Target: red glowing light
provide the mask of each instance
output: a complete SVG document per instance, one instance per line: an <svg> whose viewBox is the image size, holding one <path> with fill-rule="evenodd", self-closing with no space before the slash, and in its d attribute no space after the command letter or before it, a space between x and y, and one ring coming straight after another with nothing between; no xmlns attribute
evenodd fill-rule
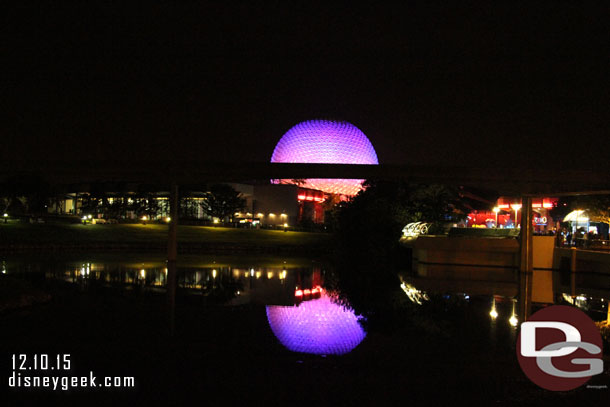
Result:
<svg viewBox="0 0 610 407"><path fill-rule="evenodd" d="M295 292L295 296L298 297L302 297L303 295L303 291L301 290L296 290Z"/></svg>
<svg viewBox="0 0 610 407"><path fill-rule="evenodd" d="M303 292L306 296L311 294L311 290L307 289L306 288Z"/></svg>

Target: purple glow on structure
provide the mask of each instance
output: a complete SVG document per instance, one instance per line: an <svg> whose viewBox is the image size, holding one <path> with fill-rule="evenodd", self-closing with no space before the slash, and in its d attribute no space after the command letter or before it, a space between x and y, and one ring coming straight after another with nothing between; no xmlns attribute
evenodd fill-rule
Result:
<svg viewBox="0 0 610 407"><path fill-rule="evenodd" d="M284 163L324 163L347 164L365 164L374 165L378 164L378 159L375 151L371 143L364 133L351 123L325 120L309 120L296 125L286 132L277 144L271 158L271 162ZM315 189L330 193L354 195L361 189L363 180L351 179L307 179L304 187ZM284 183L289 180L279 180Z"/></svg>
<svg viewBox="0 0 610 407"><path fill-rule="evenodd" d="M340 305L333 303L328 296L324 295L321 298L304 302L297 306L267 306L266 310L269 323L274 334L282 344L291 351L314 354L334 354L339 355L349 353L365 338L366 333L359 323L358 318L352 310L344 308Z"/></svg>

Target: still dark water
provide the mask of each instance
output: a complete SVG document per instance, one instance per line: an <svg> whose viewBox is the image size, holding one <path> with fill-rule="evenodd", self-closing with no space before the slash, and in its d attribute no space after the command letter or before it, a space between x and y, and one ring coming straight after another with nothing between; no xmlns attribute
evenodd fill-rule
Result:
<svg viewBox="0 0 610 407"><path fill-rule="evenodd" d="M183 256L178 262L177 338L168 339L164 319L167 267L163 258L147 255L94 255L90 256L20 257L0 257L1 278L22 282L35 291L49 296L29 307L9 307L0 314L3 332L12 332L2 342L2 352L71 352L77 356L81 365L114 373L125 371L138 377L140 388L118 394L128 397L171 400L193 396L209 398L211 405L248 404L249 396L288 404L298 395L300 405L309 397L321 405L375 405L377 397L388 395L400 400L407 396L419 401L452 400L454 395L477 400L519 402L532 397L554 402L560 397L533 386L519 371L514 351L518 326L518 279L516 273L495 274L466 269L422 275L402 273L397 291L411 309L402 332L368 332L365 317L356 313L327 285L333 278L333 266L308 258ZM576 280L565 274L549 272L551 295L555 303L574 304L597 321L606 319L610 287L610 276L580 274ZM571 393L558 400L575 400L597 396L592 393ZM37 392L37 402L46 401L48 394ZM450 392L438 392L439 379ZM18 400L24 393L12 393Z"/></svg>
<svg viewBox="0 0 610 407"><path fill-rule="evenodd" d="M261 326L260 330L271 329L280 343L291 351L321 355L349 353L366 338L366 332L359 322L365 317L355 314L348 304L339 305L335 294L325 289L325 277L332 273L332 266L311 259L187 256L178 263L178 286L179 294L201 304L202 309L208 306L235 307L245 305L259 306L267 315L268 326ZM134 296L164 295L168 270L164 260L144 255L111 256L97 258L60 259L6 258L0 261L2 275L24 280L51 292L59 281L85 293L103 288ZM517 316L518 277L510 273L499 276L495 273L458 270L453 272L420 276L405 272L400 275L400 287L410 302L420 306L430 302L441 302L446 307L467 307L473 312L487 314L489 325L502 324L516 328L519 322ZM610 275L580 273L577 279L571 279L570 273L548 272L552 283L552 296L555 302L575 305L598 321L606 319L608 302L610 298Z"/></svg>

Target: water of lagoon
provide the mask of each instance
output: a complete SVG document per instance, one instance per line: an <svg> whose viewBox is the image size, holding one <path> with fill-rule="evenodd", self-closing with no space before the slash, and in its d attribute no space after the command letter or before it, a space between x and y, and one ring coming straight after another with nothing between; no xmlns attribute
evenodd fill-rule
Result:
<svg viewBox="0 0 610 407"><path fill-rule="evenodd" d="M197 304L198 298L202 307L214 306L239 307L247 304L258 307L267 315L268 327L283 346L291 351L321 355L350 353L366 338L366 331L359 322L363 317L355 314L350 308L337 304L332 293L328 293L324 287L325 276L332 272L328 265L309 259L185 256L178 263L178 289L181 296L188 297ZM91 290L103 288L135 296L164 296L167 279L167 269L165 260L144 255L130 255L128 260L118 254L101 258L55 259L6 258L1 261L1 274L28 281L39 287L52 290L54 284L61 283L86 293ZM516 273L501 274L474 272L470 270L423 276L406 273L400 275L402 289L407 299L419 306L432 302L443 302L444 307L467 307L479 313L487 313L490 326L506 324L513 332L518 324L517 311L518 279ZM556 303L571 303L584 310L595 320L605 320L610 292L610 276L595 274L580 274L576 280L571 280L569 273L554 272L552 276L553 284L553 297Z"/></svg>

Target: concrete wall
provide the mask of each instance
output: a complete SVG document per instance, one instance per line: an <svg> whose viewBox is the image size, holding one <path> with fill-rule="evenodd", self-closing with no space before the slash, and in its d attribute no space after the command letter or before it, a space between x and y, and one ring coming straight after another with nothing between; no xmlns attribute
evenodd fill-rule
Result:
<svg viewBox="0 0 610 407"><path fill-rule="evenodd" d="M463 287L477 290L472 294L499 294L512 292L518 281L520 261L518 240L513 238L484 238L429 236L421 236L412 243L413 251L413 268L417 276L453 284L457 287ZM553 303L553 269L554 236L533 236L533 257L532 302Z"/></svg>
<svg viewBox="0 0 610 407"><path fill-rule="evenodd" d="M602 251L594 251L577 249L563 248L556 248L553 264L553 268L566 271L570 269L570 259L574 250L576 253L576 271L578 272L606 274L610 275L610 252Z"/></svg>
<svg viewBox="0 0 610 407"><path fill-rule="evenodd" d="M413 244L413 255L414 267L418 272L441 266L468 266L492 268L505 268L514 269L518 267L518 243L516 239L494 239L461 237L457 238L449 238L442 236L420 236Z"/></svg>

